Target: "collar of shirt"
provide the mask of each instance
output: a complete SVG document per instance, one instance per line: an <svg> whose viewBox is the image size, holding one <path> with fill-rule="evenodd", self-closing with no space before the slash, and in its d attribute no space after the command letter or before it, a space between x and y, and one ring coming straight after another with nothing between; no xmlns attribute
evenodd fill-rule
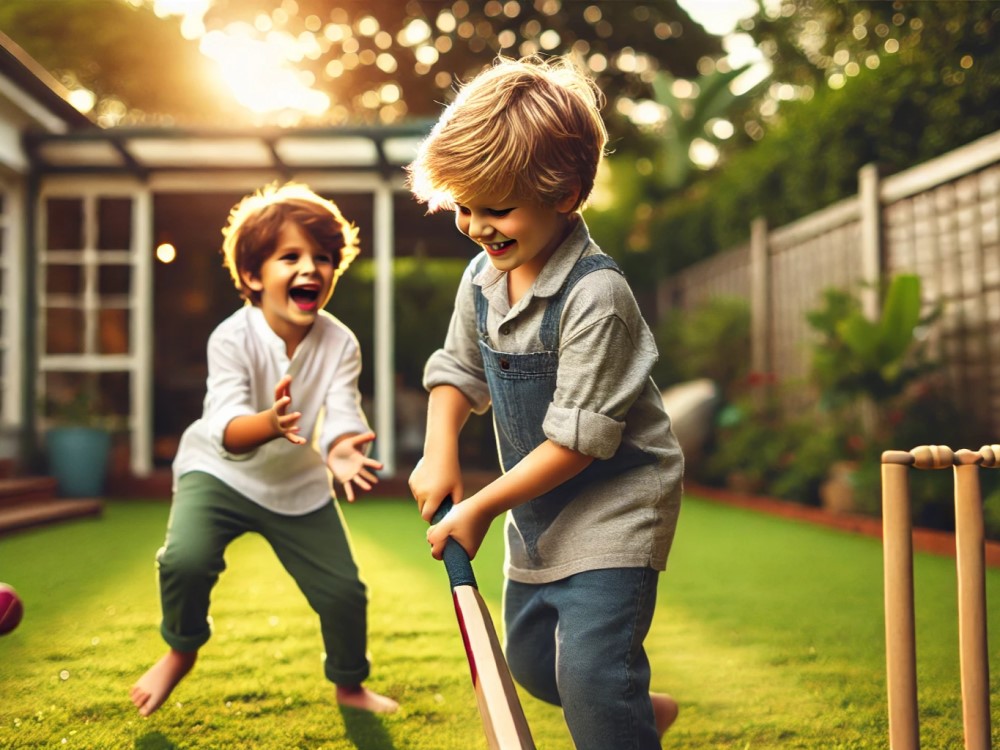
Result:
<svg viewBox="0 0 1000 750"><path fill-rule="evenodd" d="M556 249L545 265L529 291L518 303L517 308L522 309L532 297L552 297L561 289L573 267L591 244L589 231L582 216L577 216L575 225L568 236ZM499 284L506 276L506 272L500 271L487 261L483 269L472 278L472 283L481 286L484 294L491 303L501 302L501 307L506 307L507 296L505 283Z"/></svg>
<svg viewBox="0 0 1000 750"><path fill-rule="evenodd" d="M295 376L305 354L312 345L313 333L316 328L315 323L298 346L290 361L287 355L287 346L283 339L271 328L266 319L260 307L250 305L248 315L252 329L278 362L289 363L286 372Z"/></svg>

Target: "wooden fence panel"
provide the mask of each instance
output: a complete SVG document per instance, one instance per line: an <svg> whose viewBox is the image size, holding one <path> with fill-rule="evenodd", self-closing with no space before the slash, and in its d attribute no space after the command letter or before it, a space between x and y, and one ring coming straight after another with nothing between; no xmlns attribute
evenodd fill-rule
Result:
<svg viewBox="0 0 1000 750"><path fill-rule="evenodd" d="M995 433L1000 426L1000 336L997 331L1000 320L1000 217L1000 165L995 165L915 195L897 200L884 208L884 250L886 274L917 273L923 280L924 296L928 309L941 305L942 317L927 333L931 353L944 362L944 372L959 407L971 414L982 413L982 405L989 405L987 427Z"/></svg>
<svg viewBox="0 0 1000 750"><path fill-rule="evenodd" d="M985 427L1000 435L1000 132L880 182L873 166L859 172L859 194L783 227L765 231L764 250L754 255L746 245L718 254L662 282L659 298L661 315L672 309L693 309L713 296L724 295L760 300L764 291L767 303L754 306L754 314L767 316L762 325L767 334L753 357L781 382L800 382L807 376L811 331L804 316L821 304L824 289L839 288L870 296L879 282L902 272L920 275L927 311L940 304L943 314L925 333L930 353L941 360L949 388L969 415L985 413ZM874 297L867 297L865 310L876 310ZM767 266L756 269L754 257Z"/></svg>
<svg viewBox="0 0 1000 750"><path fill-rule="evenodd" d="M799 236L786 243L773 233L769 250L773 266L770 333L771 369L780 382L801 383L808 375L809 347L814 335L806 319L807 313L821 305L823 291L830 287L840 288L855 287L860 281L858 275L861 263L858 253L860 245L860 221L853 219L810 236Z"/></svg>
<svg viewBox="0 0 1000 750"><path fill-rule="evenodd" d="M717 254L687 269L683 273L666 280L659 285L657 307L661 314L672 309L690 310L698 307L713 297L727 297L748 298L750 287L749 271L750 267L749 245L744 245L725 252Z"/></svg>

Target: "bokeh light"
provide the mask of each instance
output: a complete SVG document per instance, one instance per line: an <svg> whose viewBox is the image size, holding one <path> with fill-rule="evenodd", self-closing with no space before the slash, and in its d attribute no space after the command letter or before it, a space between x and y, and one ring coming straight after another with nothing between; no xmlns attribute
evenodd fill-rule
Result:
<svg viewBox="0 0 1000 750"><path fill-rule="evenodd" d="M161 243L156 247L155 254L157 259L164 264L168 264L174 261L177 256L177 252L175 246L170 243Z"/></svg>

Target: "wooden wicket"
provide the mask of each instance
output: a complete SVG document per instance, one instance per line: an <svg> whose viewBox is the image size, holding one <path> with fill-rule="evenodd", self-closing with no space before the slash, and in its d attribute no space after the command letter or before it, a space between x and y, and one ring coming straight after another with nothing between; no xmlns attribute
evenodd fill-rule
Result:
<svg viewBox="0 0 1000 750"><path fill-rule="evenodd" d="M953 451L948 446L922 446L909 451L887 451L882 454L882 491L887 679L890 750L918 750L920 746L917 695L911 520L910 516L909 469L953 469L956 522L956 563L958 583L960 655L965 750L991 750L991 741L985 586L985 539L979 473L980 466L993 468L1000 464L1000 445L988 445L977 451L963 450Z"/></svg>

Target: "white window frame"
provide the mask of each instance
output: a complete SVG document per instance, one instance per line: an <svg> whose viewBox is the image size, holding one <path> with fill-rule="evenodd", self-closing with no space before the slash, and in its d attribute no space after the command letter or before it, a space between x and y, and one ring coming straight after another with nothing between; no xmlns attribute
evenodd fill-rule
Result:
<svg viewBox="0 0 1000 750"><path fill-rule="evenodd" d="M152 201L148 187L132 178L90 178L50 177L43 181L37 199L36 249L38 310L36 336L38 351L38 396L44 399L45 375L51 372L127 372L130 377L130 412L128 422L130 441L130 469L134 476L148 476L152 470L152 233L151 229ZM84 270L84 292L82 305L66 300L64 307L82 309L84 316L84 351L80 354L48 354L45 350L45 314L50 298L46 290L46 269L52 261L69 264L80 264ZM129 351L125 354L101 354L95 351L98 309L97 268L101 259L107 260L115 252L131 267L131 285L129 293L122 302L129 315ZM47 250L47 201L54 198L79 199L84 204L83 249L70 252ZM122 251L97 251L98 226L97 201L101 198L127 198L132 201L132 229L129 247Z"/></svg>

